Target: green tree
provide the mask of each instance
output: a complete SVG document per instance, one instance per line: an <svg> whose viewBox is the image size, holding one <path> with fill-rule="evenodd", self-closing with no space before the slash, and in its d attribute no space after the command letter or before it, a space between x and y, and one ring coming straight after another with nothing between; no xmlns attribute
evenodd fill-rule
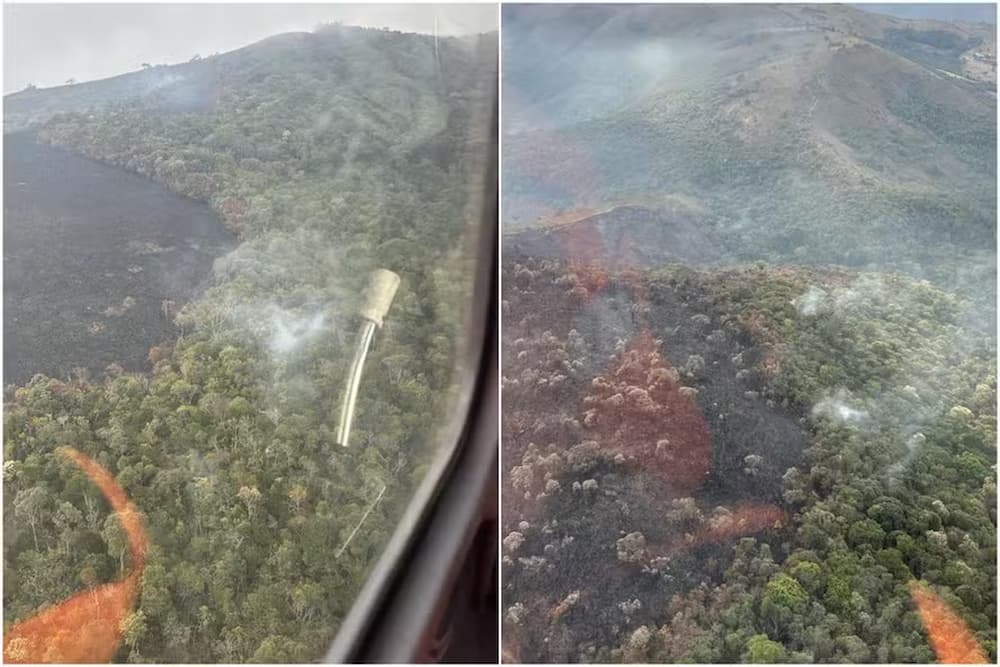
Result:
<svg viewBox="0 0 1000 667"><path fill-rule="evenodd" d="M746 662L757 664L771 664L783 662L786 656L785 648L781 643L770 640L766 634L758 634L751 637L747 643Z"/></svg>

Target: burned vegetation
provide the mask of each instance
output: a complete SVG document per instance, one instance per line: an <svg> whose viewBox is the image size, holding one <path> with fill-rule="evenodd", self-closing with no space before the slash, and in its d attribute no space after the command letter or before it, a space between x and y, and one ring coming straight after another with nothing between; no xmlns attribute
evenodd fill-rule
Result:
<svg viewBox="0 0 1000 667"><path fill-rule="evenodd" d="M800 460L807 439L798 414L768 398L755 363L762 353L740 325L715 307L710 296L693 289L664 286L639 299L641 275L604 276L596 285L555 261L528 261L512 270L503 308L508 331L504 346L504 453L511 470L505 495L506 522L513 528L504 541L507 585L527 598L508 609L507 625L524 644L517 649L546 660L577 660L575 632L610 642L628 625L662 618L672 595L721 580L731 542L744 533L781 532L786 518L780 503L781 474ZM537 612L561 628L556 637L524 636L540 626L528 619ZM578 606L588 612L569 613Z"/></svg>
<svg viewBox="0 0 1000 667"><path fill-rule="evenodd" d="M988 466L993 463L989 337L959 327L961 309L953 297L902 277L832 270L754 267L699 271L679 267L608 272L604 267L518 255L503 272L503 580L505 659L509 661L907 661L931 659L932 653L906 586L916 577L943 587L958 586L948 552L987 586L995 575L987 555L996 553ZM976 598L966 584L948 598L976 622L977 640L992 651L991 601ZM963 371L945 374L937 367L947 331L965 341ZM964 493L951 493L927 466L944 466L953 480L974 460L977 473L962 477ZM958 406L928 405L931 386L956 400ZM931 333L912 359L902 352L921 332ZM946 455L959 447L964 464Z"/></svg>

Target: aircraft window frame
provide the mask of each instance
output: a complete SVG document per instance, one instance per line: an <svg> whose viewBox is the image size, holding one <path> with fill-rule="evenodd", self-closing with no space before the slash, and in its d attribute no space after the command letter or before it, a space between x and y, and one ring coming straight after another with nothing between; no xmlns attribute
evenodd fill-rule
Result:
<svg viewBox="0 0 1000 667"><path fill-rule="evenodd" d="M491 364L497 365L500 357L488 358L488 337L497 335L499 223L498 196L498 158L497 133L499 125L497 90L486 137L485 170L479 208L481 213L476 245L477 267L464 332L469 344L465 346L461 357L456 358L456 367L461 375L452 416L434 437L439 443L434 459L374 565L368 573L349 610L337 630L323 661L329 663L351 663L360 649L364 638L379 621L378 615L394 581L405 568L407 556L415 546L433 516L437 501L448 482L455 476L457 463L469 446L468 430L476 415L476 399Z"/></svg>

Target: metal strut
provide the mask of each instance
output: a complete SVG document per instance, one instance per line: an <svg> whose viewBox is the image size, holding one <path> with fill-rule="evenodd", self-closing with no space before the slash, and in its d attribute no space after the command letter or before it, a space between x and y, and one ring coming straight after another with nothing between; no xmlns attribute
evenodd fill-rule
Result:
<svg viewBox="0 0 1000 667"><path fill-rule="evenodd" d="M384 317L390 306L400 282L400 277L395 273L382 268L372 273L359 314L363 318L363 322L353 360L349 369L345 389L342 400L336 442L347 448L354 415L357 396L364 365L376 328L381 328Z"/></svg>

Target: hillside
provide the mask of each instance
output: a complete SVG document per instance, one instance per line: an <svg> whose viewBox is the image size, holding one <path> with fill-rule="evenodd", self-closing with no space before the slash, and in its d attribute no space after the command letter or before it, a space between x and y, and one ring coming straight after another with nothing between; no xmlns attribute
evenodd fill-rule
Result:
<svg viewBox="0 0 1000 667"><path fill-rule="evenodd" d="M518 6L504 7L503 248L503 638L507 662L766 663L945 663L963 641L991 661L996 657L996 345L995 330L996 120L994 26L896 19L842 6L744 5Z"/></svg>
<svg viewBox="0 0 1000 667"><path fill-rule="evenodd" d="M608 273L594 266L528 258L504 263L503 412L503 582L505 659L510 662L818 662L929 662L935 659L911 600L911 581L926 581L957 613L989 656L996 653L995 591L996 523L995 340L964 323L969 304L937 289L896 275L798 268L750 268L700 271L681 267Z"/></svg>
<svg viewBox="0 0 1000 667"><path fill-rule="evenodd" d="M26 384L37 372L62 379L76 372L100 375L112 363L135 372L146 369L149 348L182 333L172 322L172 311L197 296L211 282L213 261L234 248L233 238L207 205L178 195L149 180L65 150L37 143L28 132L17 132L4 136L4 384Z"/></svg>
<svg viewBox="0 0 1000 667"><path fill-rule="evenodd" d="M699 211L674 208L628 205L611 207L601 212L587 212L561 223L555 223L550 219L547 224L521 231L509 237L506 250L510 259L525 255L541 258L558 258L570 255L576 263L607 263L624 268L658 266L669 263L690 262L706 263L719 258L718 246ZM644 239L641 245L634 242L636 237Z"/></svg>
<svg viewBox="0 0 1000 667"><path fill-rule="evenodd" d="M279 35L234 52L74 86L18 93L5 98L5 128L17 128L36 140L116 168L120 179L142 177L208 206L239 242L234 250L216 260L205 289L170 315L181 334L150 349L143 372L127 372L117 363L98 373L59 377L35 376L24 386L6 388L4 409L4 627L82 590L120 578L130 568L117 523L83 476L54 453L68 443L110 470L144 516L151 542L137 607L130 616L116 660L136 662L310 662L321 658L436 452L436 433L452 409L455 360L461 349L489 151L489 126L495 95L496 33L470 38L444 38L332 25L310 33ZM401 285L367 360L349 449L335 444L336 409L360 324L355 316L368 275L376 267L398 272ZM68 335L56 325L41 332L58 342ZM112 212L118 191L99 193ZM97 280L80 270L62 281Z"/></svg>
<svg viewBox="0 0 1000 667"><path fill-rule="evenodd" d="M862 268L899 270L978 293L992 285L996 265L987 249L995 245L995 34L993 26L903 20L839 6L634 6L623 10L596 5L581 9L508 7L505 11L504 126L504 213L507 232L567 208L592 207L665 193L688 198L706 210L721 256L738 261L833 263ZM963 274L953 277L950 259L962 256Z"/></svg>

